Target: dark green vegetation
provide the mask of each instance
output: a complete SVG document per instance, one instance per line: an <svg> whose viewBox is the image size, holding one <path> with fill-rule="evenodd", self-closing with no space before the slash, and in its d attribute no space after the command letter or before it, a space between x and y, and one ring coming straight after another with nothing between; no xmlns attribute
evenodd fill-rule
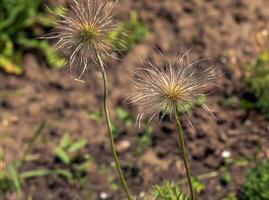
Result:
<svg viewBox="0 0 269 200"><path fill-rule="evenodd" d="M247 174L246 180L242 188L242 189L239 200L268 200L269 198L269 160L268 160L257 164L257 166L256 167L248 171Z"/></svg>
<svg viewBox="0 0 269 200"><path fill-rule="evenodd" d="M154 200L160 199L163 200L189 200L189 199L175 183L174 183L167 182L162 185L158 186L155 186L154 190L153 191L153 196Z"/></svg>
<svg viewBox="0 0 269 200"><path fill-rule="evenodd" d="M254 108L258 108L265 116L269 118L269 65L269 50L267 50L259 55L255 62L251 64L251 65L247 67L247 73L246 82L250 89L250 90L254 95L256 99L252 101L245 99L244 98L241 102L242 106L248 109Z"/></svg>
<svg viewBox="0 0 269 200"><path fill-rule="evenodd" d="M64 59L57 56L56 51L51 47L47 41L41 40L37 38L42 33L41 28L53 28L53 21L48 10L48 9L42 7L42 0L1 0L0 5L0 67L7 73L15 74L19 75L23 72L22 61L23 55L25 51L33 49L37 49L42 52L46 59L48 63L51 67L58 68L62 67L64 63ZM59 13L62 12L60 8L54 7L50 9L52 9Z"/></svg>
<svg viewBox="0 0 269 200"><path fill-rule="evenodd" d="M145 38L148 32L149 32L147 26L143 24L143 23L139 21L137 14L134 10L130 14L130 19L125 22L122 23L117 31L111 33L114 40L114 45L116 49L122 52L127 51L132 48L135 44L139 42L144 38Z"/></svg>

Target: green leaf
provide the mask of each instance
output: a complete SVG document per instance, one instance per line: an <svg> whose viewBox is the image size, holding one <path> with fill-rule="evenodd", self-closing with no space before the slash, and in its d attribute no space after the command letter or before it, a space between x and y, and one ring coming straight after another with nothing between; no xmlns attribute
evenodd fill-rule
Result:
<svg viewBox="0 0 269 200"><path fill-rule="evenodd" d="M22 74L22 68L14 63L8 58L0 55L0 68L2 68L6 73L18 75Z"/></svg>
<svg viewBox="0 0 269 200"><path fill-rule="evenodd" d="M71 163L71 159L67 153L61 148L56 148L55 155L56 153L56 155L64 164L69 165Z"/></svg>
<svg viewBox="0 0 269 200"><path fill-rule="evenodd" d="M12 180L15 187L18 193L19 192L21 191L21 181L19 175L17 171L17 167L15 163L12 163L12 164L8 166L8 171L10 175L11 179Z"/></svg>
<svg viewBox="0 0 269 200"><path fill-rule="evenodd" d="M65 133L63 137L61 139L59 145L60 148L65 149L71 144L71 139L69 134L67 133Z"/></svg>
<svg viewBox="0 0 269 200"><path fill-rule="evenodd" d="M46 169L36 169L38 170L33 170L21 173L20 176L20 178L24 179L36 177L39 177L51 175L52 172L50 170Z"/></svg>
<svg viewBox="0 0 269 200"><path fill-rule="evenodd" d="M117 107L116 110L116 116L128 127L130 127L132 123L132 118L130 113L126 111L122 108L121 107Z"/></svg>
<svg viewBox="0 0 269 200"><path fill-rule="evenodd" d="M197 193L198 192L199 193L203 191L204 189L205 191L205 185L201 183L199 179L197 178L193 178L192 181L193 186Z"/></svg>
<svg viewBox="0 0 269 200"><path fill-rule="evenodd" d="M141 137L139 137L139 144L147 147L152 145L152 136L153 128L149 126L146 126Z"/></svg>
<svg viewBox="0 0 269 200"><path fill-rule="evenodd" d="M68 149L68 152L75 152L80 150L86 146L87 142L85 139L81 139L72 144L71 145Z"/></svg>
<svg viewBox="0 0 269 200"><path fill-rule="evenodd" d="M99 123L103 121L103 120L102 116L100 112L91 112L89 113L90 119L94 120Z"/></svg>
<svg viewBox="0 0 269 200"><path fill-rule="evenodd" d="M52 173L54 173L59 176L61 176L65 178L70 181L71 180L73 179L73 176L71 172L67 170L61 169L56 169L52 171L54 172Z"/></svg>
<svg viewBox="0 0 269 200"><path fill-rule="evenodd" d="M111 123L111 127L113 136L115 138L119 137L120 133L120 131L118 127L115 123Z"/></svg>
<svg viewBox="0 0 269 200"><path fill-rule="evenodd" d="M40 49L43 53L49 65L56 69L60 69L64 67L66 64L66 60L62 57L60 57L60 56L54 47L51 47L49 43L47 41L34 39L29 39L23 36L24 35L19 35L21 36L18 39L18 43L23 46L29 48L31 48Z"/></svg>
<svg viewBox="0 0 269 200"><path fill-rule="evenodd" d="M86 161L80 164L75 165L74 168L79 171L85 171L89 169L92 165L93 164L91 160L87 160L89 161Z"/></svg>
<svg viewBox="0 0 269 200"><path fill-rule="evenodd" d="M116 31L110 33L110 37L112 38L112 42L113 44L116 48L117 49L121 51L127 51L132 48L135 44L142 40L148 33L149 32L147 26L140 22L138 19L137 13L133 10L130 15L130 19L122 24Z"/></svg>

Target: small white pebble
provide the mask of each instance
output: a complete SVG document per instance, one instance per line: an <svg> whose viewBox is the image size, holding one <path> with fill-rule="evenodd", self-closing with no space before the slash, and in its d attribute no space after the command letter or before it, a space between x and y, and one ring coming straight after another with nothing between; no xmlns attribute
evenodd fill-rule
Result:
<svg viewBox="0 0 269 200"><path fill-rule="evenodd" d="M124 140L120 141L120 142L116 144L116 147L117 151L121 152L126 151L131 147L131 145L130 141L126 140Z"/></svg>
<svg viewBox="0 0 269 200"><path fill-rule="evenodd" d="M221 155L222 158L230 158L231 156L231 152L226 150L222 152Z"/></svg>
<svg viewBox="0 0 269 200"><path fill-rule="evenodd" d="M146 194L143 190L142 192L140 192L139 196L140 198L144 198Z"/></svg>
<svg viewBox="0 0 269 200"><path fill-rule="evenodd" d="M103 199L107 199L108 198L108 194L104 192L101 192L100 194L100 198Z"/></svg>

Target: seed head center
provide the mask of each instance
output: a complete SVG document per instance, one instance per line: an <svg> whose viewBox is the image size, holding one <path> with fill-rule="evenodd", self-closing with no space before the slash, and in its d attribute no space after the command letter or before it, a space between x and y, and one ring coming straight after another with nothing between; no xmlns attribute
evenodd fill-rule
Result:
<svg viewBox="0 0 269 200"><path fill-rule="evenodd" d="M81 24L80 31L80 37L84 40L88 41L89 42L94 39L98 37L99 33L97 29L91 24L83 24L82 26Z"/></svg>
<svg viewBox="0 0 269 200"><path fill-rule="evenodd" d="M176 84L171 84L166 88L165 95L166 97L171 100L174 101L178 100L182 96L181 87L180 85Z"/></svg>

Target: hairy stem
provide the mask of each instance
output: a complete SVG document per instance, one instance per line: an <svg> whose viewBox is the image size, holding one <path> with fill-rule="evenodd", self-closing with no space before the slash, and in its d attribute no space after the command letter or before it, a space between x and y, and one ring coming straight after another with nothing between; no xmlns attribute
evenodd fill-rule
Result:
<svg viewBox="0 0 269 200"><path fill-rule="evenodd" d="M116 167L116 169L119 175L121 182L123 188L125 192L128 199L129 200L133 200L133 198L132 198L125 180L125 178L120 165L116 150L112 130L107 103L108 89L108 85L106 72L102 59L101 59L99 54L97 54L97 63L99 66L102 74L103 82L103 107L107 125L108 130L111 149L113 157Z"/></svg>
<svg viewBox="0 0 269 200"><path fill-rule="evenodd" d="M185 146L184 135L180 120L180 113L177 109L176 114L176 119L178 135L178 138L181 150L182 156L184 163L186 173L188 181L190 191L191 195L191 200L195 200L196 199L195 194L194 188L193 188L191 176L189 164L187 158L186 148Z"/></svg>

